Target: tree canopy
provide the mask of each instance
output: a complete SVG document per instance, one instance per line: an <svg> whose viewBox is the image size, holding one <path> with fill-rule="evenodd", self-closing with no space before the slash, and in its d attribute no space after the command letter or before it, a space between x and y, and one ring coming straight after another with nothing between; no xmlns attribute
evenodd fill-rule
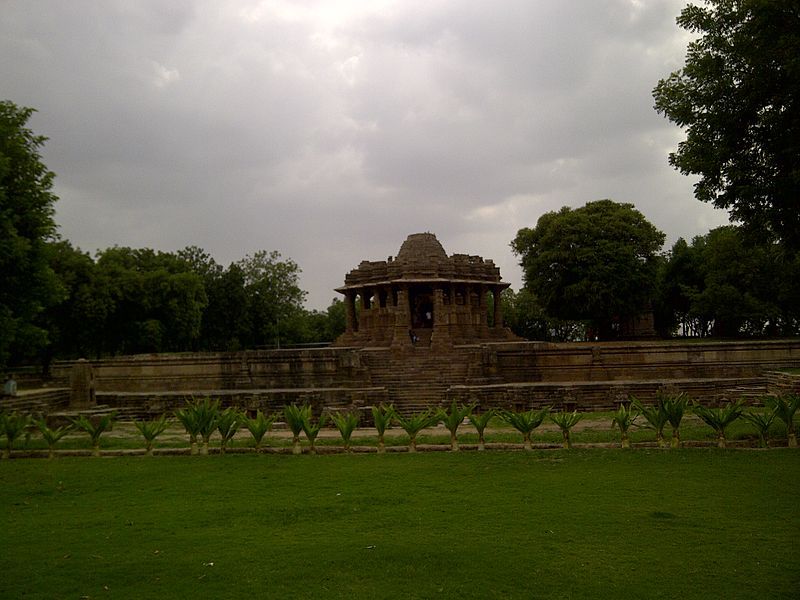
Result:
<svg viewBox="0 0 800 600"><path fill-rule="evenodd" d="M29 108L22 108L9 101L0 101L0 272L2 276L0 287L0 365L4 365L12 354L19 356L32 356L47 343L47 331L35 324L36 316L58 299L61 290L48 263L46 243L56 236L56 226L53 219L54 205L57 199L51 191L54 174L42 163L39 151L46 141L46 137L35 135L26 125L34 111Z"/></svg>
<svg viewBox="0 0 800 600"><path fill-rule="evenodd" d="M783 0L706 0L705 6L687 5L676 20L680 27L700 36L689 44L684 67L659 82L653 92L656 110L686 130L686 138L669 157L670 163L684 174L701 176L694 188L697 199L729 210L732 219L767 238L778 239L791 248L800 248L800 98L800 3Z"/></svg>
<svg viewBox="0 0 800 600"><path fill-rule="evenodd" d="M659 280L658 304L659 328L662 335L671 335L676 329L681 335L727 337L791 336L800 333L800 256L785 252L774 242L754 245L739 227L727 226L714 229L705 235L695 237L689 245L682 238L676 242L663 265Z"/></svg>
<svg viewBox="0 0 800 600"><path fill-rule="evenodd" d="M547 314L558 319L588 321L602 339L612 338L622 321L640 314L649 304L654 287L658 253L666 237L631 205L601 199L576 209L564 207L559 211L543 214L534 228L521 229L512 243L512 250L521 258L525 287L538 297Z"/></svg>

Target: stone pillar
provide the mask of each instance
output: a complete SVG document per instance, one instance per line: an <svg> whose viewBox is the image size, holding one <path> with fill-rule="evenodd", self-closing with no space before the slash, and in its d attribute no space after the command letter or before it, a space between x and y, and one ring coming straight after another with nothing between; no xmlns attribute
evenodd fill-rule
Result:
<svg viewBox="0 0 800 600"><path fill-rule="evenodd" d="M354 332L356 327L355 324L355 293L351 290L345 290L346 332L349 334Z"/></svg>
<svg viewBox="0 0 800 600"><path fill-rule="evenodd" d="M503 318L501 303L501 295L502 291L501 287L497 286L492 289L494 306L493 309L493 314L494 328L500 329L504 327Z"/></svg>
<svg viewBox="0 0 800 600"><path fill-rule="evenodd" d="M96 406L95 383L93 371L90 363L82 358L77 361L73 366L70 375L70 409L76 409L88 408Z"/></svg>
<svg viewBox="0 0 800 600"><path fill-rule="evenodd" d="M444 290L441 285L437 285L434 289L433 294L433 315L434 319L433 330L431 336L431 345L439 347L445 345L449 345L450 340L448 319L445 315L446 308L444 302Z"/></svg>
<svg viewBox="0 0 800 600"><path fill-rule="evenodd" d="M397 292L397 306L395 310L395 320L394 333L391 344L393 348L406 348L411 346L411 339L408 332L411 328L411 315L407 285L401 285Z"/></svg>

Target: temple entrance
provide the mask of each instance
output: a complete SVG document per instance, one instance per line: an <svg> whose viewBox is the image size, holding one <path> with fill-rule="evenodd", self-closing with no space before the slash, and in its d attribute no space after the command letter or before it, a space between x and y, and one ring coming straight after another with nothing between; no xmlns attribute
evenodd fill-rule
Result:
<svg viewBox="0 0 800 600"><path fill-rule="evenodd" d="M433 294L431 288L427 286L417 289L413 288L410 290L409 297L411 317L411 324L413 329L423 329L432 328L434 321Z"/></svg>

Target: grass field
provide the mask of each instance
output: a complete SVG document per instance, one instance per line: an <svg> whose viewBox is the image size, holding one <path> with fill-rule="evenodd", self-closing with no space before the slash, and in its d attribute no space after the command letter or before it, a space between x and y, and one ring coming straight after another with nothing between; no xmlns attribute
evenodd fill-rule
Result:
<svg viewBox="0 0 800 600"><path fill-rule="evenodd" d="M52 461L25 459L0 461L1 598L552 598L800 598L800 452L794 449L747 450L685 449L594 450L297 456L252 454L203 457L62 458Z"/></svg>

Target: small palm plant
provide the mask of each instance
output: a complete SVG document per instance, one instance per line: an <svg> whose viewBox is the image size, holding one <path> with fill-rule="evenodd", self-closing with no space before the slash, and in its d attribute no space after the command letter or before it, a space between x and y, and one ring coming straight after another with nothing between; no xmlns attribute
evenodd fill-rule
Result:
<svg viewBox="0 0 800 600"><path fill-rule="evenodd" d="M450 433L451 451L459 451L459 447L457 437L457 432L458 428L471 413L475 405L463 405L459 406L454 399L449 410L443 409L438 410L438 416Z"/></svg>
<svg viewBox="0 0 800 600"><path fill-rule="evenodd" d="M679 448L681 443L680 436L680 426L689 400L685 393L681 393L675 394L669 394L663 393L658 395L658 402L672 428L671 448Z"/></svg>
<svg viewBox="0 0 800 600"><path fill-rule="evenodd" d="M198 446L197 441L200 434L200 425L198 417L198 413L193 404L189 404L183 408L174 411L175 416L189 435L190 439L190 454L195 456L198 452Z"/></svg>
<svg viewBox="0 0 800 600"><path fill-rule="evenodd" d="M155 439L165 431L169 424L165 415L162 414L159 418L147 421L136 421L135 426L145 440L146 446L145 452L146 456L153 456L153 444Z"/></svg>
<svg viewBox="0 0 800 600"><path fill-rule="evenodd" d="M197 421L198 433L202 440L202 445L200 451L200 455L208 455L210 439L217 427L217 423L220 413L220 400L213 400L209 397L206 397L201 400L195 402L193 406L195 413L195 417Z"/></svg>
<svg viewBox="0 0 800 600"><path fill-rule="evenodd" d="M717 446L720 448L726 448L726 437L725 433L728 426L740 417L743 411L743 400L739 400L734 402L729 402L727 406L714 409L703 406L696 402L694 403L693 410L696 415L717 432Z"/></svg>
<svg viewBox="0 0 800 600"><path fill-rule="evenodd" d="M479 437L478 446L478 450L481 451L485 450L485 439L484 434L489 422L495 415L494 409L489 409L481 414L470 414L469 417L471 423L475 427Z"/></svg>
<svg viewBox="0 0 800 600"><path fill-rule="evenodd" d="M764 448L768 447L769 429L775 418L776 414L774 410L767 408L762 412L757 412L751 411L742 413L741 417L752 424L756 428L759 438L759 447Z"/></svg>
<svg viewBox="0 0 800 600"><path fill-rule="evenodd" d="M373 406L371 410L375 427L378 433L378 452L381 453L385 452L385 447L384 438L386 430L390 428L392 422L395 417L395 411L393 405L386 406L382 404L379 406Z"/></svg>
<svg viewBox="0 0 800 600"><path fill-rule="evenodd" d="M331 418L335 426L339 432L344 442L344 447L346 452L350 452L351 437L353 433L358 426L359 420L359 414L354 411L350 412L337 412L332 414Z"/></svg>
<svg viewBox="0 0 800 600"><path fill-rule="evenodd" d="M114 412L102 415L94 420L87 418L84 414L71 420L75 427L82 430L88 434L90 438L92 446L92 456L96 457L100 457L100 438L103 432L111 429L116 413Z"/></svg>
<svg viewBox="0 0 800 600"><path fill-rule="evenodd" d="M36 421L36 426L42 434L42 437L48 445L48 459L53 459L55 456L55 445L66 435L73 430L73 427L68 425L63 425L53 429L48 426L46 419L43 418Z"/></svg>
<svg viewBox="0 0 800 600"><path fill-rule="evenodd" d="M652 429L656 432L656 440L659 448L663 448L667 446L664 436L663 431L668 421L667 416L660 401L657 401L655 405L644 405L636 396L631 396L632 404L636 409L644 418L647 422L646 426Z"/></svg>
<svg viewBox="0 0 800 600"><path fill-rule="evenodd" d="M621 446L623 449L630 448L629 429L633 425L639 414L635 407L631 404L621 403L614 415L611 426L619 428L621 435Z"/></svg>
<svg viewBox="0 0 800 600"><path fill-rule="evenodd" d="M284 406L284 417L287 426L293 434L292 445L292 450L293 454L299 454L303 451L300 446L300 434L303 430L304 424L311 417L311 409L307 404L300 407L294 404Z"/></svg>
<svg viewBox="0 0 800 600"><path fill-rule="evenodd" d="M0 429L6 438L6 444L2 454L3 458L9 458L13 448L14 442L21 436L27 432L32 421L30 415L19 413L15 411L8 414L3 413L2 418L0 418L0 425L3 429Z"/></svg>
<svg viewBox="0 0 800 600"><path fill-rule="evenodd" d="M532 449L531 437L533 430L540 426L552 408L548 406L539 410L533 409L529 411L524 411L516 412L508 410L501 411L499 415L502 419L521 433L523 436L524 449L528 450Z"/></svg>
<svg viewBox="0 0 800 600"><path fill-rule="evenodd" d="M277 417L276 415L265 416L261 410L258 410L254 418L247 418L243 421L245 426L253 437L256 450L261 450L263 439L267 432L271 430L273 424Z"/></svg>
<svg viewBox="0 0 800 600"><path fill-rule="evenodd" d="M786 426L788 442L788 447L797 447L797 441L794 423L794 415L800 405L800 395L796 394L787 394L775 397L769 396L764 398L765 404L773 409L777 418L784 422Z"/></svg>
<svg viewBox="0 0 800 600"><path fill-rule="evenodd" d="M398 413L394 416L398 423L406 432L409 436L409 443L408 452L416 452L416 439L419 432L426 428L434 426L439 423L440 419L438 412L431 409L408 416L404 416Z"/></svg>
<svg viewBox="0 0 800 600"><path fill-rule="evenodd" d="M316 454L316 448L315 443L319 433L328 421L328 415L323 413L315 422L312 417L312 413L310 409L306 414L304 419L302 428L310 444L309 451L312 454Z"/></svg>
<svg viewBox="0 0 800 600"><path fill-rule="evenodd" d="M221 437L220 450L220 454L225 454L230 440L235 436L242 424L243 416L237 408L229 407L217 415L216 427Z"/></svg>
<svg viewBox="0 0 800 600"><path fill-rule="evenodd" d="M571 429L581 420L582 416L576 410L571 413L563 411L555 414L550 417L553 422L561 429L563 441L562 440L562 445L565 449L569 449L572 447L570 435Z"/></svg>

